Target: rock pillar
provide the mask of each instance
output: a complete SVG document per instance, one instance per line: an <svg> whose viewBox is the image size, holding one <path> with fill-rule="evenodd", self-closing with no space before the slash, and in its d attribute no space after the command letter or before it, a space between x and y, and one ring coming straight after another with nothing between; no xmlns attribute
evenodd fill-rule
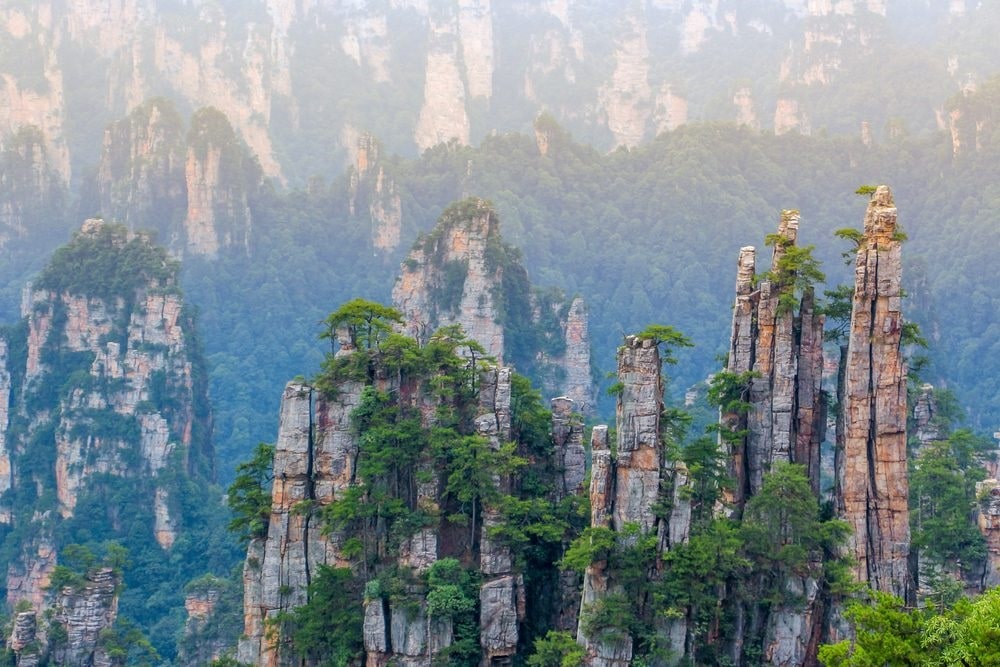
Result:
<svg viewBox="0 0 1000 667"><path fill-rule="evenodd" d="M900 347L902 324L901 239L897 229L897 211L889 187L880 185L872 197L865 216L863 241L859 247L855 270L855 284L844 381L844 449L838 476L838 510L853 530L849 545L857 579L877 590L913 600L913 580L908 563L910 547L906 437L907 398L906 391L906 368Z"/></svg>

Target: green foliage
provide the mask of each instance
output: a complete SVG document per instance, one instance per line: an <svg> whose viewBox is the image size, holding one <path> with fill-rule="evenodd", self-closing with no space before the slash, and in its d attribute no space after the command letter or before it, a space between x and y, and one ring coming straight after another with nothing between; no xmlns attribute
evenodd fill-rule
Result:
<svg viewBox="0 0 1000 667"><path fill-rule="evenodd" d="M113 627L102 629L98 637L98 644L115 664L126 664L138 667L154 667L161 664L161 657L143 632L135 623L124 617L119 617Z"/></svg>
<svg viewBox="0 0 1000 667"><path fill-rule="evenodd" d="M234 515L227 528L237 535L241 543L245 544L252 539L264 537L267 533L271 510L271 483L273 479L273 468L274 446L266 443L259 443L255 449L251 459L237 466L236 477L227 490L227 504Z"/></svg>
<svg viewBox="0 0 1000 667"><path fill-rule="evenodd" d="M652 340L660 349L662 363L671 364L676 364L677 360L673 355L674 348L694 347L694 343L686 336L670 325L660 325L654 324L648 326L636 336L642 340Z"/></svg>
<svg viewBox="0 0 1000 667"><path fill-rule="evenodd" d="M871 185L860 185L854 193L861 196L867 196L871 197L877 190L877 186Z"/></svg>
<svg viewBox="0 0 1000 667"><path fill-rule="evenodd" d="M165 289L173 289L179 265L176 261L169 258L165 249L154 244L150 236L142 234L132 234L122 225L103 223L96 231L76 233L71 242L56 251L36 282L38 288L104 299L112 303L118 298L130 301L135 298L136 290L150 283L156 284Z"/></svg>
<svg viewBox="0 0 1000 667"><path fill-rule="evenodd" d="M583 531L570 545L562 559L561 564L564 569L570 569L582 574L588 566L597 561L609 559L617 546L616 533L609 528L601 526L590 526Z"/></svg>
<svg viewBox="0 0 1000 667"><path fill-rule="evenodd" d="M789 576L804 574L812 556L825 553L830 556L845 539L849 529L844 522L832 519L822 520L819 505L802 466L782 462L775 465L770 474L766 475L760 492L751 498L746 506L740 531L746 554L761 577L756 594L760 600L770 599L776 603L785 602L788 594L784 583ZM827 568L827 577L843 574L839 568ZM827 581L839 588L845 582Z"/></svg>
<svg viewBox="0 0 1000 667"><path fill-rule="evenodd" d="M453 620L468 615L476 609L478 593L475 583L469 572L463 568L456 558L443 558L433 563L427 574L428 580L427 609L431 616L448 618Z"/></svg>
<svg viewBox="0 0 1000 667"><path fill-rule="evenodd" d="M826 316L824 336L824 340L839 343L846 342L853 308L854 286L846 284L842 284L831 290L824 290L824 295L827 300L821 307L821 312Z"/></svg>
<svg viewBox="0 0 1000 667"><path fill-rule="evenodd" d="M346 328L352 344L370 350L379 346L380 342L391 333L393 324L402 323L402 314L394 308L362 299L356 298L346 303L324 319L324 330L320 335L320 339L330 339L332 345L336 340L337 329L342 327Z"/></svg>
<svg viewBox="0 0 1000 667"><path fill-rule="evenodd" d="M866 667L878 665L913 665L923 667L934 667L942 665L996 665L1000 659L1000 589L994 588L974 599L960 598L946 608L907 609L900 599L873 591L868 602L857 602L848 608L846 615L855 630L856 639L819 647L819 660L828 667Z"/></svg>
<svg viewBox="0 0 1000 667"><path fill-rule="evenodd" d="M710 383L708 393L708 400L711 405L719 407L723 412L741 414L745 414L750 408L748 401L750 386L753 379L761 375L754 371L748 371L738 374L723 370L714 374Z"/></svg>
<svg viewBox="0 0 1000 667"><path fill-rule="evenodd" d="M545 636L537 639L534 644L533 652L526 660L527 667L581 667L584 663L586 652L584 648L577 643L573 635L564 631L549 631Z"/></svg>
<svg viewBox="0 0 1000 667"><path fill-rule="evenodd" d="M349 568L337 568L321 565L308 590L308 603L278 616L277 622L291 638L294 654L318 664L334 667L346 667L358 659L363 651L363 611L361 601L361 584Z"/></svg>
<svg viewBox="0 0 1000 667"><path fill-rule="evenodd" d="M948 439L927 444L913 463L910 475L910 502L911 546L920 550L920 556L929 566L941 568L958 565L965 572L978 571L987 554L985 541L977 526L970 518L976 507L975 485L987 476L985 470L973 460L974 453L965 437L968 432L959 431Z"/></svg>
<svg viewBox="0 0 1000 667"><path fill-rule="evenodd" d="M906 610L902 600L886 594L872 591L872 605L857 603L848 608L846 615L856 630L856 639L853 646L847 640L831 646L822 646L819 650L819 660L828 667L855 667L882 665L910 665L935 664L921 641L926 618L923 612Z"/></svg>
<svg viewBox="0 0 1000 667"><path fill-rule="evenodd" d="M813 255L815 245L798 247L780 235L768 235L772 245L779 242L782 250L771 270L761 275L760 279L770 281L778 295L778 313L792 312L805 292L813 290L815 284L825 282L826 276L820 269L821 264Z"/></svg>

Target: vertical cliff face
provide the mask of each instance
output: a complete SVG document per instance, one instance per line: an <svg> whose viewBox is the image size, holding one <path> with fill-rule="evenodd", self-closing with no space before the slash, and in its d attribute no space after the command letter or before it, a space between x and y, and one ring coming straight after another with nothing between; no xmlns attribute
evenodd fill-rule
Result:
<svg viewBox="0 0 1000 667"><path fill-rule="evenodd" d="M738 266L733 321L727 371L736 375L751 373L747 398L749 408L746 414L723 414L723 423L734 431L747 433L731 448L730 471L734 481L736 508L741 509L746 500L760 490L764 477L779 460L804 465L815 493L819 493L819 456L825 421L825 400L821 391L822 369L823 317L815 312L812 290L807 288L798 304L794 304L794 274L783 268L782 259L790 248L795 248L800 216L794 211L784 211L774 241L770 272L755 285L756 254L752 247L741 248Z"/></svg>
<svg viewBox="0 0 1000 667"><path fill-rule="evenodd" d="M382 147L371 134L365 133L358 139L355 163L350 174L349 206L352 215L358 215L360 210L366 209L371 223L371 237L374 248L382 252L392 251L399 245L402 221L402 207L400 193L393 178L386 172L386 166L382 158Z"/></svg>
<svg viewBox="0 0 1000 667"><path fill-rule="evenodd" d="M113 626L118 613L118 595L117 588L120 584L120 576L109 568L100 568L89 573L83 583L76 587L65 587L60 591L54 606L54 624L64 629L66 638L65 643L61 643L53 650L52 657L55 664L70 665L111 665L115 663L102 644L101 632Z"/></svg>
<svg viewBox="0 0 1000 667"><path fill-rule="evenodd" d="M511 664L519 646L520 623L524 618L525 607L523 578L515 569L511 548L491 536L493 531L504 522L499 504L484 506L480 542L480 571L485 579L480 587L480 642L483 652L481 665L494 665ZM479 416L475 419L476 433L488 439L490 449L497 451L511 439L511 371L507 367L488 370L482 377L479 401ZM492 482L501 494L509 494L513 485L509 475L494 474Z"/></svg>
<svg viewBox="0 0 1000 667"><path fill-rule="evenodd" d="M66 125L67 111L63 72L58 59L57 48L59 40L52 30L52 9L47 2L40 7L23 6L0 9L0 21L11 49L25 56L18 66L6 66L0 74L0 138L5 139L27 127L35 128L44 147L50 166L63 184L68 184L71 174L70 158L67 140Z"/></svg>
<svg viewBox="0 0 1000 667"><path fill-rule="evenodd" d="M226 116L214 108L202 109L193 114L188 131L172 103L162 98L155 98L134 109L127 117L109 126L105 133L96 181L99 203L103 215L130 228L154 228L178 255L190 254L213 257L222 249L234 247L249 253L252 219L249 201L262 179L259 166L235 132Z"/></svg>
<svg viewBox="0 0 1000 667"><path fill-rule="evenodd" d="M121 664L108 652L107 638L101 635L111 629L118 615L118 597L121 580L120 572L107 568L93 568L74 582L55 592L55 598L43 621L39 622L39 611L33 610L19 613L16 617L8 646L14 651L19 666L45 664L72 665L76 666Z"/></svg>
<svg viewBox="0 0 1000 667"><path fill-rule="evenodd" d="M59 555L72 542L92 541L89 547L116 542L143 559L152 552L169 561L169 552L185 531L191 531L190 504L198 493L215 496L199 509L210 515L216 497L208 485L214 475L204 368L194 339L193 323L177 286L178 265L145 236L131 233L123 226L88 220L69 245L59 249L25 297L23 321L5 333L0 391L4 395L0 443L0 481L4 488L5 548L12 554L2 564L7 577L4 586L9 604L27 601L39 613L48 608L64 614L71 641L63 648L71 653L59 664L91 664L75 661L74 623L94 634L113 621L115 605L100 591L115 590L122 574L92 582L94 589L76 602L75 598L54 599L47 589L62 556ZM129 587L152 595L158 582L145 574L129 580ZM171 584L175 591L186 581L178 573Z"/></svg>
<svg viewBox="0 0 1000 667"><path fill-rule="evenodd" d="M17 132L0 139L0 209L0 251L11 243L33 236L58 222L65 197L64 183L53 165L42 132L35 126L22 126Z"/></svg>
<svg viewBox="0 0 1000 667"><path fill-rule="evenodd" d="M864 221L864 239L858 251L855 272L855 285L844 382L844 451L838 475L837 501L841 515L854 529L848 545L855 562L855 576L875 589L912 600L914 581L907 564L910 548L906 438L906 366L900 349L901 319L901 241L897 228L897 211L889 188L881 185L872 196Z"/></svg>
<svg viewBox="0 0 1000 667"><path fill-rule="evenodd" d="M628 532L635 527L642 534L658 536L658 553L687 541L690 525L690 500L683 488L688 480L683 463L668 460L665 455L661 419L664 407L660 354L656 340L628 336L618 355L618 377L622 387L617 404L617 440L614 457L608 448L606 428L595 427L593 434L590 496L592 526L609 528L619 535L618 540L634 543L639 537ZM635 639L625 631L612 638L602 634L590 636L583 621L596 603L605 598L622 594L622 589L607 561L597 561L589 566L584 575L580 624L576 639L587 649L587 665L606 667L631 664ZM669 648L677 655L683 655L686 630L684 618L664 622L658 629L668 638ZM664 506L671 508L665 517L656 510Z"/></svg>
<svg viewBox="0 0 1000 667"><path fill-rule="evenodd" d="M450 324L460 324L465 332L484 347L487 354L501 361L504 355L505 332L500 320L498 287L502 284L504 267L498 262L496 253L488 250L499 243L497 214L482 200L472 199L446 209L430 236L418 241L403 265L402 272L393 289L393 301L404 315L406 332L418 340L426 341L437 328Z"/></svg>
<svg viewBox="0 0 1000 667"><path fill-rule="evenodd" d="M933 442L945 439L946 435L945 430L938 418L938 405L933 385L926 383L920 386L913 409L913 424L915 429L913 434L920 448Z"/></svg>
<svg viewBox="0 0 1000 667"><path fill-rule="evenodd" d="M283 611L305 604L307 587L321 565L344 566L350 564L341 556L339 535L323 536L318 516L319 509L331 502L353 483L358 450L357 437L351 426L350 416L359 403L363 386L359 381L340 386L336 398L323 400L309 385L292 382L286 387L282 397L278 437L275 444L271 514L266 537L251 541L244 570L244 632L239 644L238 654L240 662L258 665L292 664L293 657L267 640L267 622ZM298 512L293 509L299 504L315 506L315 512Z"/></svg>
<svg viewBox="0 0 1000 667"><path fill-rule="evenodd" d="M423 103L415 130L414 139L421 151L454 138L463 144L468 144L470 137L470 123L466 106L466 91L460 67L460 55L462 48L457 17L448 11L429 17L430 26L429 45L426 59Z"/></svg>
<svg viewBox="0 0 1000 667"><path fill-rule="evenodd" d="M184 171L187 190L187 213L184 221L185 247L188 252L213 257L223 247L238 247L249 253L252 222L247 196L260 180L256 164L245 152L225 115L213 108L206 108L199 111L192 117Z"/></svg>
<svg viewBox="0 0 1000 667"><path fill-rule="evenodd" d="M138 107L125 118L109 126L105 132L97 178L101 210L108 219L120 222L130 228L156 228L166 241L179 232L178 227L184 216L187 188L185 180L185 139L183 121L170 102L158 97Z"/></svg>
<svg viewBox="0 0 1000 667"><path fill-rule="evenodd" d="M499 230L499 220L494 210L483 200L469 199L446 208L432 234L419 238L402 266L393 290L393 303L403 313L405 332L420 341L426 341L440 327L457 323L493 357L514 364L519 371L536 379L550 396L565 395L573 399L579 411L588 414L596 402L591 372L588 314L585 302L579 296L568 302L560 293L533 291L517 250L503 242Z"/></svg>
<svg viewBox="0 0 1000 667"><path fill-rule="evenodd" d="M976 484L976 495L979 500L977 518L977 523L980 531L986 540L987 552L987 559L986 568L981 583L983 589L1000 585L1000 481L994 478L990 478Z"/></svg>

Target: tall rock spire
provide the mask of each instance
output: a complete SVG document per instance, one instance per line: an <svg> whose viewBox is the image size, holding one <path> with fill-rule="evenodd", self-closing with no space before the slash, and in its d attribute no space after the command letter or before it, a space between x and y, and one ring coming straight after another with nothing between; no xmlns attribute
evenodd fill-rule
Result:
<svg viewBox="0 0 1000 667"><path fill-rule="evenodd" d="M796 243L800 218L797 210L782 211L778 231L774 238L771 269L755 287L756 252L753 247L742 247L738 260L735 302L727 372L738 375L753 371L748 393L749 407L746 414L726 413L722 415L723 424L734 432L746 432L745 436L731 446L729 462L735 489L733 500L738 509L761 488L764 477L779 460L804 465L815 493L819 491L819 447L823 437L824 412L821 386L823 327L823 316L816 312L812 288L806 288L797 309L787 306L795 275L784 275L782 259Z"/></svg>
<svg viewBox="0 0 1000 667"><path fill-rule="evenodd" d="M906 367L900 343L903 320L901 308L901 238L897 228L897 211L889 187L880 185L872 196L865 216L863 241L859 245L855 271L855 284L844 380L844 398L841 407L844 417L843 453L837 472L837 509L854 530L849 542L857 580L868 582L872 588L912 600L914 583L908 565L910 545L906 436Z"/></svg>

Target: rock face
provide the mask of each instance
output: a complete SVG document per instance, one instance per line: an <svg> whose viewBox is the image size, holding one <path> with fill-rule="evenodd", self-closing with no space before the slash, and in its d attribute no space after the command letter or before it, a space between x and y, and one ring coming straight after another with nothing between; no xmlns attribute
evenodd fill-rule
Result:
<svg viewBox="0 0 1000 667"><path fill-rule="evenodd" d="M186 207L187 185L185 179L185 136L184 123L172 104L165 99L157 98L138 107L124 119L109 126L105 132L97 180L101 210L107 218L124 224L130 228L156 228L166 240L178 233L178 225L183 219Z"/></svg>
<svg viewBox="0 0 1000 667"><path fill-rule="evenodd" d="M756 251L751 247L741 248L738 266L733 322L727 371L737 375L753 372L745 399L750 404L746 415L732 414L723 416L724 423L734 431L747 433L733 446L729 457L737 510L761 488L764 476L779 460L804 465L815 493L819 493L819 455L825 427L825 401L821 389L822 370L823 316L815 313L813 291L807 290L795 308L791 303L794 276L783 270L782 260L788 248L796 246L800 215L794 211L783 211L775 239L770 272L754 286Z"/></svg>
<svg viewBox="0 0 1000 667"><path fill-rule="evenodd" d="M404 315L406 333L420 341L425 341L441 326L459 323L469 337L479 342L488 354L501 361L504 355L505 332L500 320L499 306L496 302L496 288L502 283L504 267L487 251L488 245L499 241L497 214L482 200L472 199L450 207L445 211L431 235L417 242L404 264L393 290L393 302Z"/></svg>
<svg viewBox="0 0 1000 667"><path fill-rule="evenodd" d="M98 641L101 632L113 625L118 613L117 589L121 578L109 568L102 568L88 573L85 583L80 588L66 587L61 590L54 606L54 623L62 626L66 633L66 643L54 649L52 657L54 664L78 666L82 667L115 664Z"/></svg>
<svg viewBox="0 0 1000 667"><path fill-rule="evenodd" d="M17 132L0 140L0 182L3 186L0 190L0 250L29 236L30 233L59 219L59 210L65 200L65 188L61 177L53 164L42 132L36 126L22 126Z"/></svg>
<svg viewBox="0 0 1000 667"><path fill-rule="evenodd" d="M245 153L227 118L217 110L207 107L194 114L188 136L187 155L184 170L187 192L187 213L184 221L185 247L188 252L211 257L216 255L221 247L237 246L249 254L252 223L247 191L256 185L259 176L255 173L256 165Z"/></svg>
<svg viewBox="0 0 1000 667"><path fill-rule="evenodd" d="M517 250L503 242L499 230L499 220L494 210L482 199L468 199L446 208L432 234L418 239L403 265L393 290L393 304L404 314L404 332L424 343L440 327L459 323L469 337L479 342L490 357L515 365L519 371L535 378L551 396L565 395L573 399L579 411L588 414L595 402L591 370L587 307L578 296L567 305L562 297L532 291ZM549 343L546 350L528 349L522 338L533 333Z"/></svg>
<svg viewBox="0 0 1000 667"><path fill-rule="evenodd" d="M591 505L591 525L621 532L633 524L643 533L659 535L659 552L687 541L690 524L690 502L683 489L688 477L682 464L667 460L664 453L660 419L664 406L660 354L655 340L628 336L618 355L618 377L622 388L616 405L617 429L616 457L608 450L607 427L595 427L593 433L590 495ZM614 640L588 636L582 621L577 632L577 641L587 648L587 665L606 667L630 664L633 653L633 638L626 633ZM581 621L602 597L622 591L606 561L599 561L589 566L584 575L581 612ZM686 631L684 618L669 622L661 631L670 639L670 649L677 655L683 655ZM669 500L670 511L667 517L657 516L655 509L662 500Z"/></svg>
<svg viewBox="0 0 1000 667"><path fill-rule="evenodd" d="M27 601L37 613L62 603L68 626L83 622L95 636L104 625L78 620L82 610L115 606L100 596L106 588L114 589L121 576L93 580L84 597L54 602L46 591L61 551L83 526L132 549L133 540L147 550L161 548L165 560L181 532L190 528L180 493L191 494L188 484L206 489L214 476L211 430L203 363L193 337L193 322L177 285L178 265L144 235L133 234L124 227L89 219L70 244L60 249L32 288L25 291L23 321L6 332L0 347L0 400L0 485L7 491L0 520L22 538L10 544L16 551L2 562L9 604ZM66 664L79 664L71 642ZM129 507L127 522L119 508ZM22 351L15 357L6 353L11 349Z"/></svg>
<svg viewBox="0 0 1000 667"><path fill-rule="evenodd" d="M741 248L737 266L736 295L727 370L740 394L726 397L725 401L736 401L746 406L746 411L724 406L720 418L723 427L743 436L719 441L728 449L729 474L735 485L729 498L734 516L742 516L747 503L761 491L766 476L781 462L802 465L814 495L820 497L820 447L825 435L827 396L822 389L824 317L816 312L812 286L803 287L801 298L796 298L797 265L786 259L799 249L796 245L800 219L797 211L783 211L777 233L767 240L773 247L770 271L762 275L756 275L756 250L752 247ZM763 627L763 655L768 664L789 665L815 664L817 649L821 641L826 604L822 587L823 566L821 553L811 553L806 567L801 572L789 573L783 585L793 602L775 603L762 610L751 600L746 611L737 608L737 624L743 632L743 615ZM741 654L747 637L736 637L734 655Z"/></svg>
<svg viewBox="0 0 1000 667"><path fill-rule="evenodd" d="M103 215L130 228L154 228L177 255L192 254L213 257L222 249L234 246L249 253L252 222L249 200L260 183L260 169L224 115L214 108L201 109L194 114L188 131L172 103L162 98L156 98L138 107L127 117L109 126L105 134L97 177L97 193Z"/></svg>
<svg viewBox="0 0 1000 667"><path fill-rule="evenodd" d="M906 437L906 367L900 348L902 321L901 302L901 240L897 231L897 211L889 188L881 185L872 196L864 221L864 238L859 248L855 271L855 286L844 381L844 450L837 471L837 502L839 513L854 529L849 541L850 554L855 559L855 577L873 588L911 601L914 595L913 576L908 567L910 547Z"/></svg>
<svg viewBox="0 0 1000 667"><path fill-rule="evenodd" d="M523 580L520 574L516 573L510 548L490 536L490 531L502 523L501 508L487 505L484 509L480 541L480 570L484 577L480 592L480 644L483 650L482 665L494 665L511 664L518 647L520 621L524 618ZM494 368L482 374L479 402L479 414L475 420L476 433L487 438L491 449L495 451L511 440L511 371L507 368ZM510 493L512 481L507 476L493 475L493 484L503 493Z"/></svg>
<svg viewBox="0 0 1000 667"><path fill-rule="evenodd" d="M280 653L266 638L266 621L283 611L306 603L306 587L321 565L343 566L348 563L339 555L335 540L322 537L315 513L292 512L296 503L313 501L320 507L330 502L351 484L358 446L350 425L350 415L360 400L361 382L341 387L335 400L318 401L312 387L298 383L290 383L283 394L273 467L272 507L267 537L250 542L244 573L244 637L239 641L238 654L240 662L258 665L291 664L292 656Z"/></svg>
<svg viewBox="0 0 1000 667"><path fill-rule="evenodd" d="M986 540L987 552L987 560L986 569L981 584L983 590L1000 585L1000 481L991 478L976 484L976 495L979 500L977 523L980 531Z"/></svg>
<svg viewBox="0 0 1000 667"><path fill-rule="evenodd" d="M335 397L328 397L301 383L289 383L283 396L278 440L275 447L272 507L267 536L251 542L244 571L245 636L239 642L238 657L241 662L260 665L297 665L296 658L268 639L267 621L283 611L306 603L306 589L322 565L347 568L355 564L343 555L342 546L348 535L340 530L324 535L318 512L362 481L356 476L359 453L358 431L352 426L352 416L362 399L365 383L347 380L339 385ZM451 619L430 617L421 585L413 582L407 590L412 602L377 596L364 601L364 645L368 665L396 664L429 667L435 655L453 642ZM509 548L489 537L499 520L498 509L486 504L476 538L483 581L480 591L480 639L486 664L499 664L517 651L520 624L524 615L523 583L515 569ZM511 439L511 396L510 369L493 368L483 373L479 381L478 413L474 420L476 432L495 450ZM395 553L382 553L383 558L419 577L442 556L442 526L437 524L415 531ZM435 411L434 402L415 385L387 379L376 381L380 389L406 393L431 427ZM429 473L430 481L419 483L416 504L436 516L441 493L429 458L417 465ZM495 476L492 481L500 488L509 488L510 480ZM304 513L295 507L308 502L313 509Z"/></svg>
<svg viewBox="0 0 1000 667"><path fill-rule="evenodd" d="M583 444L583 423L576 412L573 400L567 397L558 397L551 400L552 418L552 436L555 447L555 465L557 470L562 472L557 497L561 500L572 495L582 496L586 490L584 486L586 475L586 454ZM558 596L553 624L555 629L568 632L576 630L580 605L580 592L581 582L578 573L567 570L560 573Z"/></svg>
<svg viewBox="0 0 1000 667"><path fill-rule="evenodd" d="M936 399L933 385L924 383L920 388L913 409L913 418L915 429L914 435L921 448L933 442L942 440L946 438L945 430L938 419L938 404Z"/></svg>
<svg viewBox="0 0 1000 667"><path fill-rule="evenodd" d="M383 252L392 251L399 245L402 221L402 207L400 194L394 180L386 173L386 165L381 159L382 147L371 134L365 133L358 140L355 163L350 173L350 198L349 203L351 215L356 215L359 208L363 208L367 205L367 212L371 222L372 242L375 249Z"/></svg>

